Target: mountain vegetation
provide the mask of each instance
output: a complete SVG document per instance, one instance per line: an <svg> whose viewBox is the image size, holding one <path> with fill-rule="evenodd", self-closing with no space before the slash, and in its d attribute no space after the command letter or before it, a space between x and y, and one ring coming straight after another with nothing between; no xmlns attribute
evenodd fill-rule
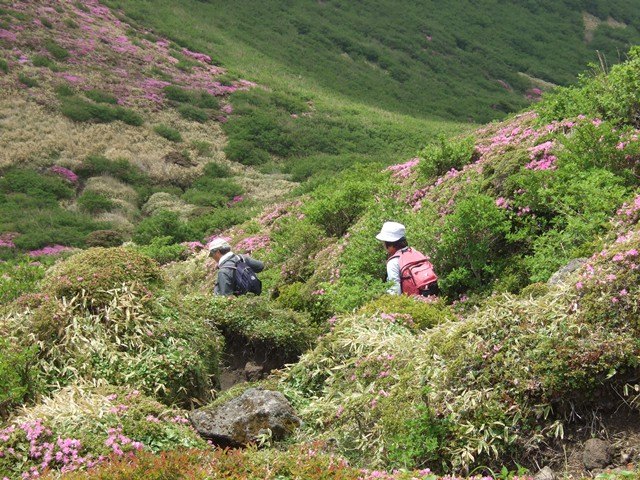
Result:
<svg viewBox="0 0 640 480"><path fill-rule="evenodd" d="M11 2L0 0L0 420L0 478L227 478L395 480L475 477L518 479L545 463L572 476L588 475L566 459L579 443L610 428L617 419L638 417L640 192L640 47L636 48L639 18L632 1L449 5L432 2L313 2L241 2L228 9L216 1ZM219 449L199 436L189 422L192 409L219 405L255 386L283 393L303 421L301 428L283 442L265 431L257 444L244 449ZM387 219L405 223L410 244L429 255L440 278L439 297L387 296L384 251L374 236ZM265 263L262 296L212 297L216 271L204 246L218 235ZM252 361L261 356L272 375L223 388L232 363ZM599 65L573 85L556 87L541 96L532 89L568 83L597 48L611 60L617 47L625 52L616 66ZM625 470L605 474L605 478L636 478L637 451L630 449ZM621 437L637 426L631 420L611 434ZM488 27L494 37L479 40Z"/></svg>

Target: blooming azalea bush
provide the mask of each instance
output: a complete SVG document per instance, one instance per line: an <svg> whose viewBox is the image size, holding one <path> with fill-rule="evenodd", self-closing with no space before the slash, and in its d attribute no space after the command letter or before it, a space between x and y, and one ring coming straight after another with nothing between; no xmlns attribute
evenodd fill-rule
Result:
<svg viewBox="0 0 640 480"><path fill-rule="evenodd" d="M36 478L45 473L54 471L67 472L88 469L112 459L131 458L134 453L144 451L153 453L183 448L203 448L207 445L190 426L184 412L177 409L172 410L135 390L108 386L97 387L70 386L45 399L39 404L24 411L0 431L0 475L16 478Z"/></svg>

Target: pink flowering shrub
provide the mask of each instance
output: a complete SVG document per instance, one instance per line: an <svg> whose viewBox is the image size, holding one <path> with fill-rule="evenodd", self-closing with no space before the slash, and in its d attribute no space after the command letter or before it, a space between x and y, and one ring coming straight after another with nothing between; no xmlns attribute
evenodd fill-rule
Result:
<svg viewBox="0 0 640 480"><path fill-rule="evenodd" d="M202 448L207 445L186 422L184 414L178 410L168 411L166 407L134 390L109 387L105 389L77 389L73 387L62 391L45 401L49 405L58 407L55 411L34 407L24 416L15 420L0 431L0 475L27 479L39 477L47 472L58 471L63 473L89 469L117 458L131 458L135 453L143 450L153 453L187 447Z"/></svg>
<svg viewBox="0 0 640 480"><path fill-rule="evenodd" d="M64 167L58 166L57 165L50 167L49 171L64 178L73 184L77 183L79 178L77 174L70 170Z"/></svg>

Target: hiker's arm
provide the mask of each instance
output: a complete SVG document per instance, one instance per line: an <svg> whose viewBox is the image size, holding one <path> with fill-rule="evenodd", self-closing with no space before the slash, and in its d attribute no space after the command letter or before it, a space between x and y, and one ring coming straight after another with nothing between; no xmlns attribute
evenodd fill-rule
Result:
<svg viewBox="0 0 640 480"><path fill-rule="evenodd" d="M264 263L258 260L252 258L248 256L244 256L245 261L250 268L255 272L257 273L261 272L264 268Z"/></svg>
<svg viewBox="0 0 640 480"><path fill-rule="evenodd" d="M392 282L391 287L387 291L388 294L395 295L400 295L401 291L400 268L399 259L395 258L388 261L387 266L387 281Z"/></svg>
<svg viewBox="0 0 640 480"><path fill-rule="evenodd" d="M225 296L234 294L234 287L233 280L234 270L229 268L221 268L218 273L218 282L214 290L214 294Z"/></svg>

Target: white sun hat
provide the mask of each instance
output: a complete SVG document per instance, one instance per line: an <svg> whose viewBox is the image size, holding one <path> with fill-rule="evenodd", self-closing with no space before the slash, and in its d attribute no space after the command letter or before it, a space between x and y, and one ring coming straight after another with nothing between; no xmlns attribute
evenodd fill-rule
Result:
<svg viewBox="0 0 640 480"><path fill-rule="evenodd" d="M405 226L399 223L395 222L385 222L382 227L378 235L376 235L376 239L385 242L394 242L399 240L405 237Z"/></svg>
<svg viewBox="0 0 640 480"><path fill-rule="evenodd" d="M211 252L224 249L231 249L230 244L224 239L219 237L214 239L210 242L208 246L208 250Z"/></svg>

